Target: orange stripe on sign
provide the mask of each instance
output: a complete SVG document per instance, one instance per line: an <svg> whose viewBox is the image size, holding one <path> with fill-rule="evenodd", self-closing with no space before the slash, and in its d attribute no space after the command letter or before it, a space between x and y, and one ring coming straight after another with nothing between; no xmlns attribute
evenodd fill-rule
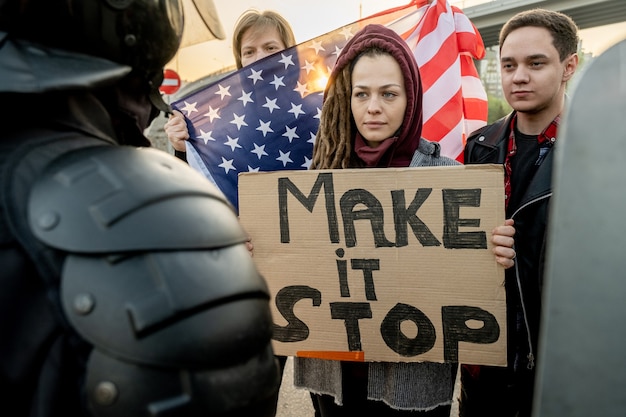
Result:
<svg viewBox="0 0 626 417"><path fill-rule="evenodd" d="M297 351L296 356L306 358L314 358L330 360L364 362L364 351Z"/></svg>

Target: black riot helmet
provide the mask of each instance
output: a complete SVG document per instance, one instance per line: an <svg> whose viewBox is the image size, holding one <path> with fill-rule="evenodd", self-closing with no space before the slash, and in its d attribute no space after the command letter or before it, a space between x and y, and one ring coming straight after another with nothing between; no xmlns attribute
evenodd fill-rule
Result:
<svg viewBox="0 0 626 417"><path fill-rule="evenodd" d="M163 79L163 68L174 56L180 44L183 30L183 7L180 0L0 0L0 36L3 32L11 39L17 39L53 48L105 59L124 67L130 67L137 78L145 81L143 89L156 109L167 112L171 109L162 99L158 89ZM81 78L72 75L89 70L79 64L78 68L64 68L65 80ZM30 56L32 62L36 62L40 53L25 52ZM49 80L59 74L45 70L50 84L55 83Z"/></svg>
<svg viewBox="0 0 626 417"><path fill-rule="evenodd" d="M183 28L182 5L179 0L0 0L0 30L9 33L12 37L28 40L48 46L104 58L120 64L127 65L138 71L148 74L160 71L174 56L179 46Z"/></svg>

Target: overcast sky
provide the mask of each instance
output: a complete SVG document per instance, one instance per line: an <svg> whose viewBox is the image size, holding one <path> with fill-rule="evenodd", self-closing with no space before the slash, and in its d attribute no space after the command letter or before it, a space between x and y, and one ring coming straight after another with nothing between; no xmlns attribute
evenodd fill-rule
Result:
<svg viewBox="0 0 626 417"><path fill-rule="evenodd" d="M168 66L177 71L183 79L193 80L217 70L234 65L234 61L231 44L231 35L237 19L247 8L255 8L259 10L274 10L284 16L290 23L294 31L296 41L300 43L372 14L398 6L408 4L410 0L310 0L306 1L300 0L213 0L227 39L223 41L215 40L182 49L175 60Z"/></svg>
<svg viewBox="0 0 626 417"><path fill-rule="evenodd" d="M183 80L193 81L215 71L233 66L234 62L230 37L237 19L243 11L249 8L264 10L270 9L279 12L291 23L298 43L302 42L362 18L387 9L408 4L410 0L245 0L213 0L227 39L223 41L214 40L182 49L168 67L178 72ZM626 22L608 27L582 30L583 48L586 52L592 52L597 55L609 46L626 37ZM463 5L463 0L452 0L450 4ZM471 1L472 5L482 0L465 0L466 3Z"/></svg>

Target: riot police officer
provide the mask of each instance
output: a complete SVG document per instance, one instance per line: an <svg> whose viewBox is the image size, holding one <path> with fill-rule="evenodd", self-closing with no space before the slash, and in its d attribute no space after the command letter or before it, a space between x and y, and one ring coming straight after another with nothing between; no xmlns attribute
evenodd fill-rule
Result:
<svg viewBox="0 0 626 417"><path fill-rule="evenodd" d="M143 131L155 116L167 108L158 91L164 65L176 54L183 27L182 8L177 0L0 0L0 104L4 130L0 134L0 400L12 416L274 416L280 376L271 346L271 321L268 290L245 245L247 237L230 205L204 178L170 155L150 148Z"/></svg>

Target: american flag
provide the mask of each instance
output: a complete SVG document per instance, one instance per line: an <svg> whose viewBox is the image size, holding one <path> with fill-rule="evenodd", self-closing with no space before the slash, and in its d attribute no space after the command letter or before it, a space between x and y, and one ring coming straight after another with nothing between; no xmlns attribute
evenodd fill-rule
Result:
<svg viewBox="0 0 626 417"><path fill-rule="evenodd" d="M420 68L424 90L424 138L441 142L444 155L460 160L466 135L487 122L487 98L472 59L481 59L485 53L482 39L473 25L459 9L451 7L446 0L415 0L407 5L390 9L342 27L263 59L241 69L188 96L173 102L171 106L186 115L190 134L187 149L187 158L190 164L214 181L236 209L238 204L237 187L239 172L309 169L314 140L318 128L325 82L340 52L350 38L363 26L374 23L386 25L401 35L413 49Z"/></svg>
<svg viewBox="0 0 626 417"><path fill-rule="evenodd" d="M431 3L420 23L415 26L407 36L403 36L413 50L419 67L424 91L423 103L423 135L426 139L439 142L442 148L442 154L462 162L465 140L470 133L486 124L488 112L487 95L474 64L474 59L482 59L485 55L484 43L477 29L458 7L450 6L446 0L436 0Z"/></svg>

